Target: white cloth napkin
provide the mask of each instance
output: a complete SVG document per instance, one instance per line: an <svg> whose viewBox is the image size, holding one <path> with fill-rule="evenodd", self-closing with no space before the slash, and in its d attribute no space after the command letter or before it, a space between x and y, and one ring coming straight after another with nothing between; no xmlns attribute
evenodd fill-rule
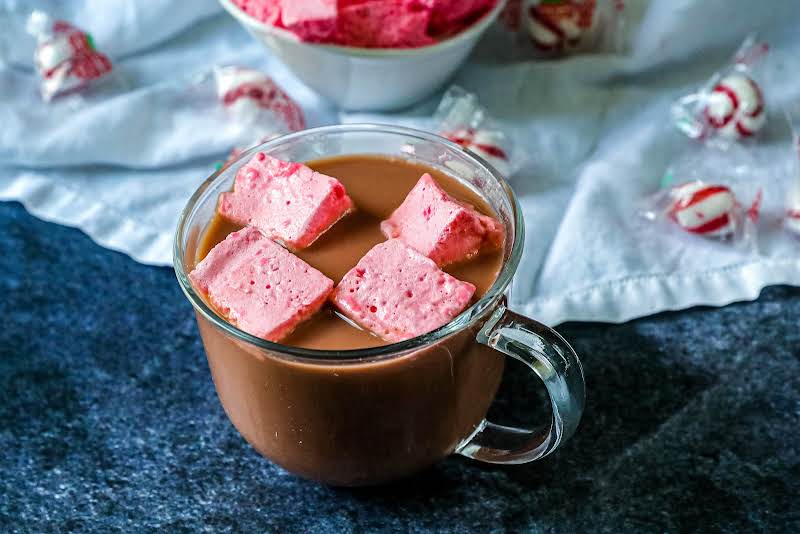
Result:
<svg viewBox="0 0 800 534"><path fill-rule="evenodd" d="M779 229L779 219L793 167L787 129L779 107L799 100L800 13L794 0L773 0L767 8L747 0L628 1L629 53L622 56L598 55L535 63L499 27L491 30L453 81L473 92L528 155L527 165L511 180L523 207L527 230L525 253L511 293L511 307L549 323L576 320L620 321L664 310L756 298L763 286L780 283L800 284L800 241ZM220 125L217 115L198 113L203 98L185 91L188 82L216 63L251 65L269 72L304 108L310 126L341 122L373 121L427 127L438 96L398 114L339 113L298 82L283 66L266 54L214 1L172 2L165 0L75 0L60 3L61 15L92 32L99 47L114 57L129 88L111 98L53 104L78 109L65 119L39 102L33 73L19 66L29 60L30 42L13 40L7 56L14 65L0 70L0 199L21 201L36 217L81 228L101 245L124 252L143 264L170 265L172 235L177 216L192 192L243 133ZM669 106L677 96L692 90L725 63L745 34L756 29L772 46L764 83L770 108L769 127L754 152L755 178L767 182L758 253L742 251L689 236L658 234L634 214L637 201L656 187L666 167L686 143L669 127Z"/></svg>

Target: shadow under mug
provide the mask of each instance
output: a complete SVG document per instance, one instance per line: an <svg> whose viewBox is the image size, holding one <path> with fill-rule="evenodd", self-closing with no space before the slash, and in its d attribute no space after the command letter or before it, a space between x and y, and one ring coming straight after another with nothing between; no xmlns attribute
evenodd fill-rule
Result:
<svg viewBox="0 0 800 534"><path fill-rule="evenodd" d="M321 127L284 136L249 150L205 181L191 198L179 219L174 251L174 267L182 289L193 306L212 375L221 404L238 432L262 455L294 474L330 484L355 486L381 483L413 474L454 452L480 461L507 464L531 462L548 455L574 433L584 409L585 387L581 365L572 347L553 329L507 310L504 295L518 267L523 247L524 222L516 197L504 179L482 159L439 136L407 128L368 124ZM265 341L236 328L215 312L193 288L187 276L197 261L197 246L214 212L220 192L230 190L237 171L257 150L287 161L306 161L339 155L366 154L403 158L437 168L479 193L494 208L506 231L503 268L494 284L480 300L437 331L402 342L369 349L331 351L303 349ZM497 425L484 419L502 378L505 355L521 361L544 383L550 399L551 422L540 429L526 429Z"/></svg>

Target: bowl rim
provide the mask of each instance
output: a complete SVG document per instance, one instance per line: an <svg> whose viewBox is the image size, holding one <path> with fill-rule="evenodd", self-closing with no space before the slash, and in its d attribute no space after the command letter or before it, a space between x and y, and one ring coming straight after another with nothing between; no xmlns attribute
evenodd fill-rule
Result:
<svg viewBox="0 0 800 534"><path fill-rule="evenodd" d="M302 41L293 33L285 29L276 27L262 22L243 11L230 0L218 0L224 9L248 29L255 32L269 34L284 41L290 41L295 44L315 48L342 55L368 57L405 57L440 52L457 46L483 33L505 7L507 0L498 0L493 8L464 30L435 44L411 48L369 48L317 43L310 43Z"/></svg>

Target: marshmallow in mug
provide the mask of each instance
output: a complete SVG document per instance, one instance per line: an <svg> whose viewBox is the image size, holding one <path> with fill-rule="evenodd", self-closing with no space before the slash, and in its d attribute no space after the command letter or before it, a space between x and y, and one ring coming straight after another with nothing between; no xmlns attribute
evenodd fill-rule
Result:
<svg viewBox="0 0 800 534"><path fill-rule="evenodd" d="M331 300L338 310L357 324L390 342L398 342L428 333L448 323L468 307L476 289L473 284L458 279L440 269L435 262L399 239L389 239L371 248L342 279L331 295Z"/></svg>
<svg viewBox="0 0 800 534"><path fill-rule="evenodd" d="M214 247L189 275L194 287L208 298L229 321L250 334L271 341L277 342L289 335L295 328L318 312L333 289L333 281L322 273L269 238L253 225L232 233Z"/></svg>

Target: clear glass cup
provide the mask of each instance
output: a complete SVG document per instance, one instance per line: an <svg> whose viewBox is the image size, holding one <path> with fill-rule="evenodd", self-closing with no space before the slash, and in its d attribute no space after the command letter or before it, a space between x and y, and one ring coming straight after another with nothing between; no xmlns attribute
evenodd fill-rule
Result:
<svg viewBox="0 0 800 534"><path fill-rule="evenodd" d="M490 463L513 464L534 461L548 455L574 433L584 408L585 388L580 360L567 342L551 328L507 310L504 295L519 265L524 239L524 223L516 197L504 179L484 160L437 135L406 128L368 124L323 127L290 134L253 148L206 180L191 198L179 219L174 248L174 266L181 288L193 306L218 396L233 425L258 452L292 473L333 485L364 485L380 483L410 475L453 453ZM309 350L265 341L236 328L219 315L196 293L187 276L197 261L196 252L205 228L214 214L220 193L231 189L236 172L258 150L281 159L301 162L339 155L366 154L406 158L442 170L480 194L493 208L506 229L503 267L494 284L481 299L450 322L433 332L402 342L374 348L336 351ZM551 422L541 428L529 429L501 426L484 419L502 378L505 355L521 361L544 383L550 399Z"/></svg>

